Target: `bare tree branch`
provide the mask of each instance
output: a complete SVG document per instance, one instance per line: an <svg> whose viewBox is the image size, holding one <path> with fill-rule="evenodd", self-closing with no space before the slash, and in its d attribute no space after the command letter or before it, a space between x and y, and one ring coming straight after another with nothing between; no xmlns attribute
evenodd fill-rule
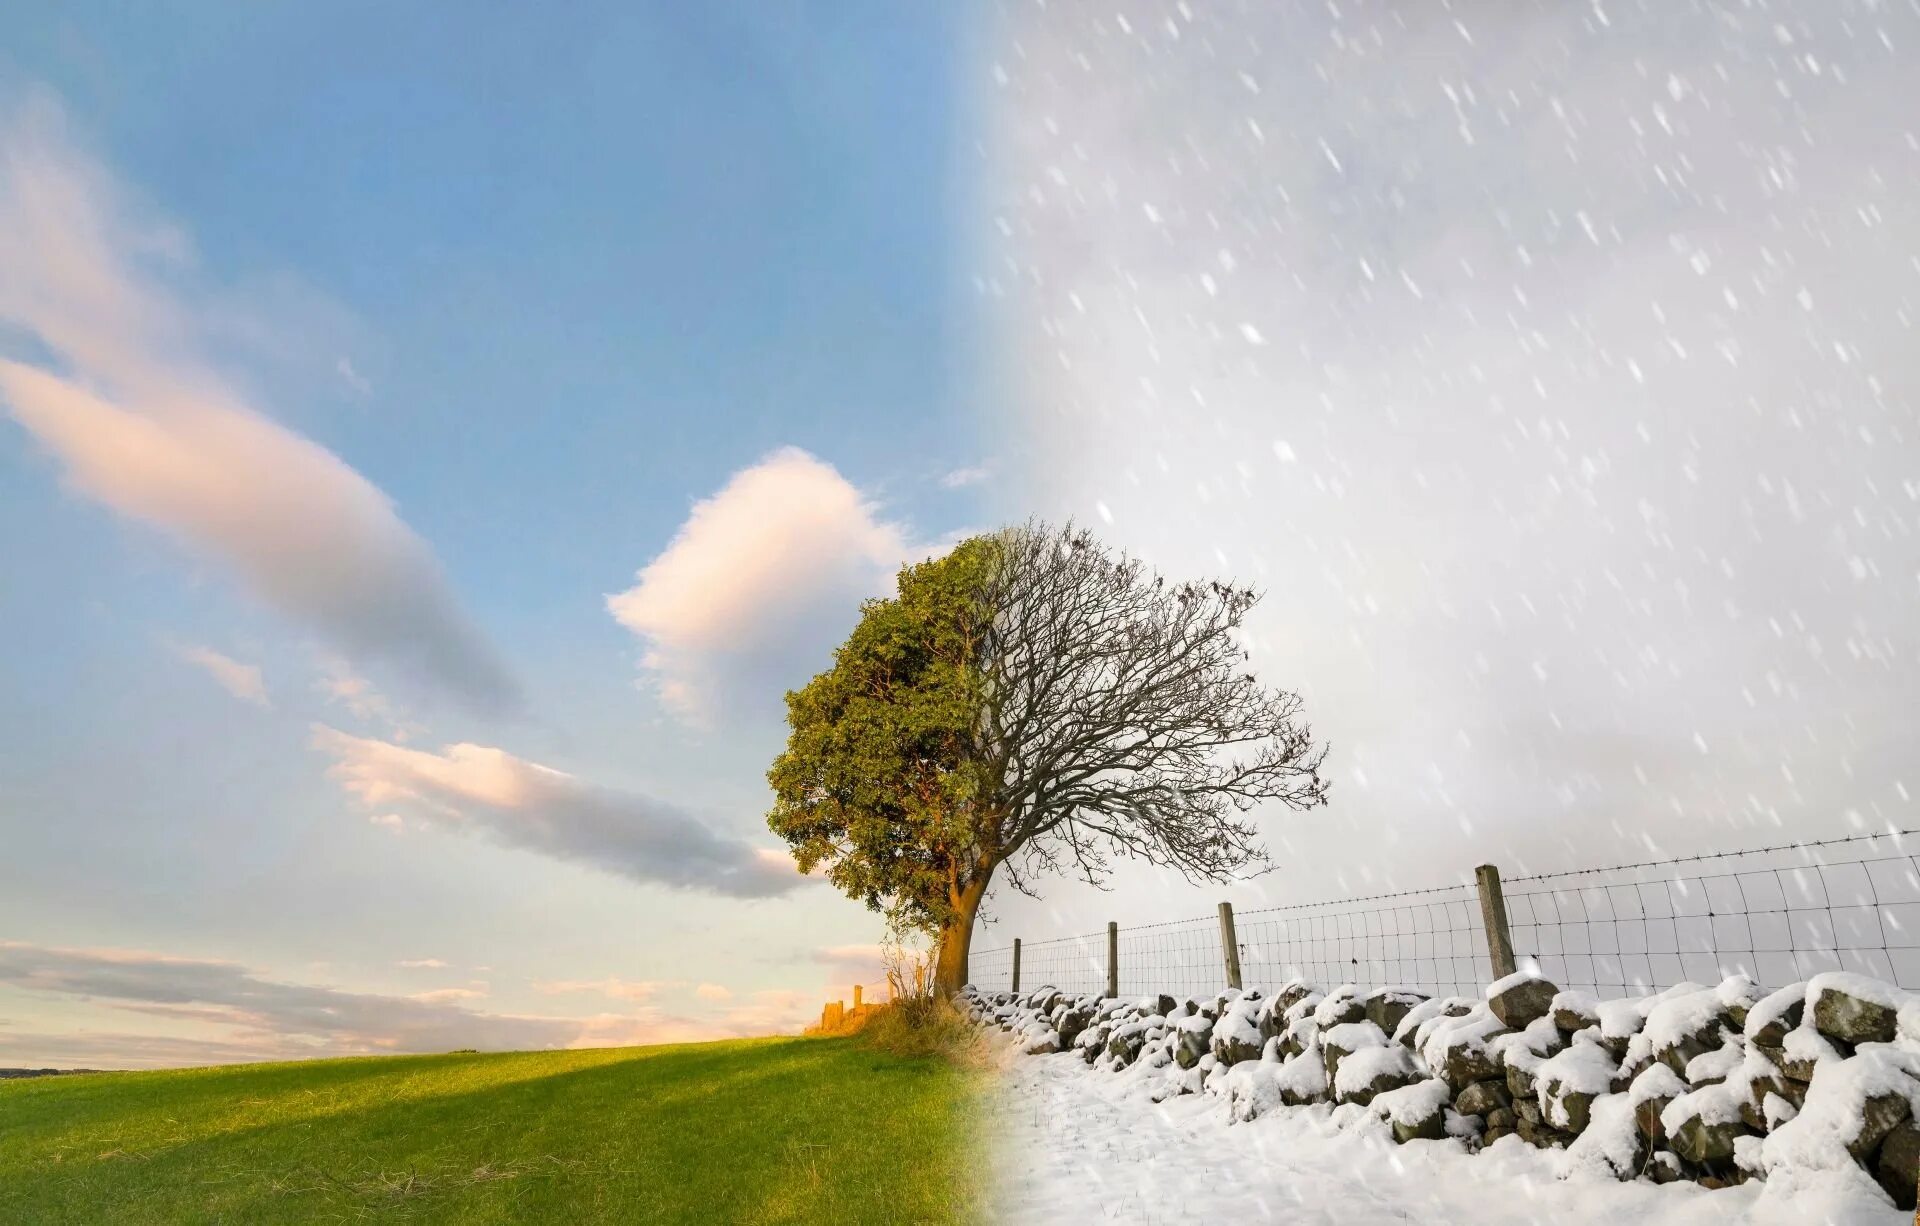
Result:
<svg viewBox="0 0 1920 1226"><path fill-rule="evenodd" d="M1084 530L1029 523L1000 533L1000 554L987 601L994 614L981 658L986 692L978 749L995 784L983 841L1023 893L1039 873L1069 869L1101 885L1115 853L1178 869L1190 879L1216 881L1266 860L1248 811L1267 800L1301 810L1324 803L1328 783L1318 774L1327 750L1314 747L1298 695L1261 686L1250 672L1239 634L1258 593L1218 583L1170 584L1135 560L1109 551Z"/></svg>

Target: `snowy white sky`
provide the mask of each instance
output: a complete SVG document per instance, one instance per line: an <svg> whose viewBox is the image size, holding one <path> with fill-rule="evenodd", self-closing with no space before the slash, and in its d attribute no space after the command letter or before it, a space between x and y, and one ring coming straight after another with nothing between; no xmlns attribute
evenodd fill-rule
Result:
<svg viewBox="0 0 1920 1226"><path fill-rule="evenodd" d="M1316 731L1333 743L1331 807L1308 816L1269 815L1278 871L1246 886L1194 888L1151 871L1122 874L1112 894L1053 888L1044 903L1003 897L981 945L1210 912L1214 901L1302 901L1455 881L1483 861L1536 871L1913 824L1914 696L1920 693L1920 348L1913 343L1920 300L1920 10L1908 3L1538 4L1007 5L985 87L991 95L981 293L997 317L1011 482L1005 509L1078 517L1179 575L1225 572L1264 586L1255 658L1268 679L1304 691Z"/></svg>

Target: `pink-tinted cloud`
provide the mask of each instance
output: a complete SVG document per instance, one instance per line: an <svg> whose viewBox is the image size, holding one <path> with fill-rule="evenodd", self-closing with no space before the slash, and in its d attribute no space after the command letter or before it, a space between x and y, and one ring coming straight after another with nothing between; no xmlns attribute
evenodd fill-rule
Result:
<svg viewBox="0 0 1920 1226"><path fill-rule="evenodd" d="M541 981L533 985L536 991L550 995L588 993L636 1003L645 1003L652 1000L663 991L681 986L680 981L635 981L612 977L593 980Z"/></svg>
<svg viewBox="0 0 1920 1226"><path fill-rule="evenodd" d="M328 774L368 809L381 812L408 805L450 826L478 831L503 844L601 868L636 880L739 897L768 897L786 892L806 882L785 854L719 834L669 803L601 787L492 747L460 742L435 753L315 726L312 743L335 760Z"/></svg>
<svg viewBox="0 0 1920 1226"><path fill-rule="evenodd" d="M262 672L258 666L243 663L205 646L181 646L173 649L181 659L202 669L233 697L262 708L271 706Z"/></svg>
<svg viewBox="0 0 1920 1226"><path fill-rule="evenodd" d="M215 1044L254 1050L260 1059L288 1053L325 1054L386 1050L433 1051L465 1046L504 1049L565 1047L579 1040L583 1025L574 1019L480 1013L461 1007L460 998L388 996L260 978L238 964L131 950L73 949L0 941L0 984L15 989L100 1002L124 1011L219 1028Z"/></svg>
<svg viewBox="0 0 1920 1226"><path fill-rule="evenodd" d="M111 176L72 147L57 109L42 98L0 118L0 324L18 332L33 346L0 360L0 398L13 418L61 465L68 488L126 517L157 528L194 554L220 564L252 594L357 661L378 663L490 710L515 705L518 686L461 610L428 546L400 518L389 498L336 455L266 417L234 381L197 356L201 319L159 272L179 271L189 247L176 230L133 221Z"/></svg>
<svg viewBox="0 0 1920 1226"><path fill-rule="evenodd" d="M902 528L881 518L880 509L830 465L797 448L786 448L733 475L719 492L697 503L669 546L639 571L635 586L606 598L610 614L646 644L642 661L664 704L684 718L699 721L713 717L746 684L775 695L792 680L794 656L824 653L836 630L852 623L860 599L883 589L889 576L913 551Z"/></svg>

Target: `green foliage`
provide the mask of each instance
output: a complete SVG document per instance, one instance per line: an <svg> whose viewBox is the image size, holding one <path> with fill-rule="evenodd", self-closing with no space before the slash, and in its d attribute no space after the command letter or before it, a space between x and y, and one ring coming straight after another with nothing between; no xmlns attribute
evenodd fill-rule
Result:
<svg viewBox="0 0 1920 1226"><path fill-rule="evenodd" d="M895 597L868 601L856 629L836 653L833 667L787 697L791 733L787 748L768 773L777 799L767 824L790 844L802 872L825 864L829 881L904 928L935 932L952 918L956 893L979 855L977 806L988 790L976 746L983 700L980 658L989 613L983 597L1000 549L998 538L977 536L942 557L901 570Z"/></svg>
<svg viewBox="0 0 1920 1226"><path fill-rule="evenodd" d="M373 1219L413 1222L956 1222L969 1220L985 1178L968 1126L975 1114L975 1076L941 1059L907 1059L845 1039L775 1039L629 1049L357 1059L0 1082L0 1223L298 1222Z"/></svg>

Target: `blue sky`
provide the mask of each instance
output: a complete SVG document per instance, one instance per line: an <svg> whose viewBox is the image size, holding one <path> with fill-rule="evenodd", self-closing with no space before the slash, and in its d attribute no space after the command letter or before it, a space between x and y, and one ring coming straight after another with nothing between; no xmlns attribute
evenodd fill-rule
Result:
<svg viewBox="0 0 1920 1226"><path fill-rule="evenodd" d="M559 803L659 806L726 839L765 847L763 770L780 743L779 692L816 668L856 597L919 545L981 521L981 482L940 479L989 460L969 387L972 291L962 229L967 29L929 7L753 4L498 10L479 20L450 6L82 6L15 16L0 66L11 206L61 176L80 184L86 216L54 208L34 247L1 253L46 282L0 318L0 354L143 412L168 397L131 366L166 366L161 382L212 383L245 414L327 450L391 503L397 522L357 543L326 527L366 609L342 614L273 587L277 538L234 545L235 525L126 502L141 475L119 468L76 486L75 456L15 419L0 434L0 509L10 568L0 595L1 930L17 963L0 991L0 1063L176 1061L204 1044L358 1046L378 1034L295 1035L283 1019L203 1024L52 985L17 964L54 948L86 962L104 948L239 965L264 979L397 998L448 992L426 1006L544 1019L616 1015L637 1035L761 1028L806 1014L836 985L872 973L870 917L813 882L752 902L606 871L608 851L579 830L537 850L504 845L443 796L370 802L338 776L344 756L467 744L567 773L578 789ZM829 562L799 574L800 591L738 593L750 658L712 662L694 592L654 592L686 703L665 702L646 633L618 623L605 604L676 539L695 504L753 471L834 503ZM80 289L64 243L94 243L152 336L134 342ZM48 339L62 293L88 305L93 336ZM689 554L755 565L723 523ZM464 641L424 664L409 656L424 635ZM358 545L398 557L363 564Z"/></svg>

